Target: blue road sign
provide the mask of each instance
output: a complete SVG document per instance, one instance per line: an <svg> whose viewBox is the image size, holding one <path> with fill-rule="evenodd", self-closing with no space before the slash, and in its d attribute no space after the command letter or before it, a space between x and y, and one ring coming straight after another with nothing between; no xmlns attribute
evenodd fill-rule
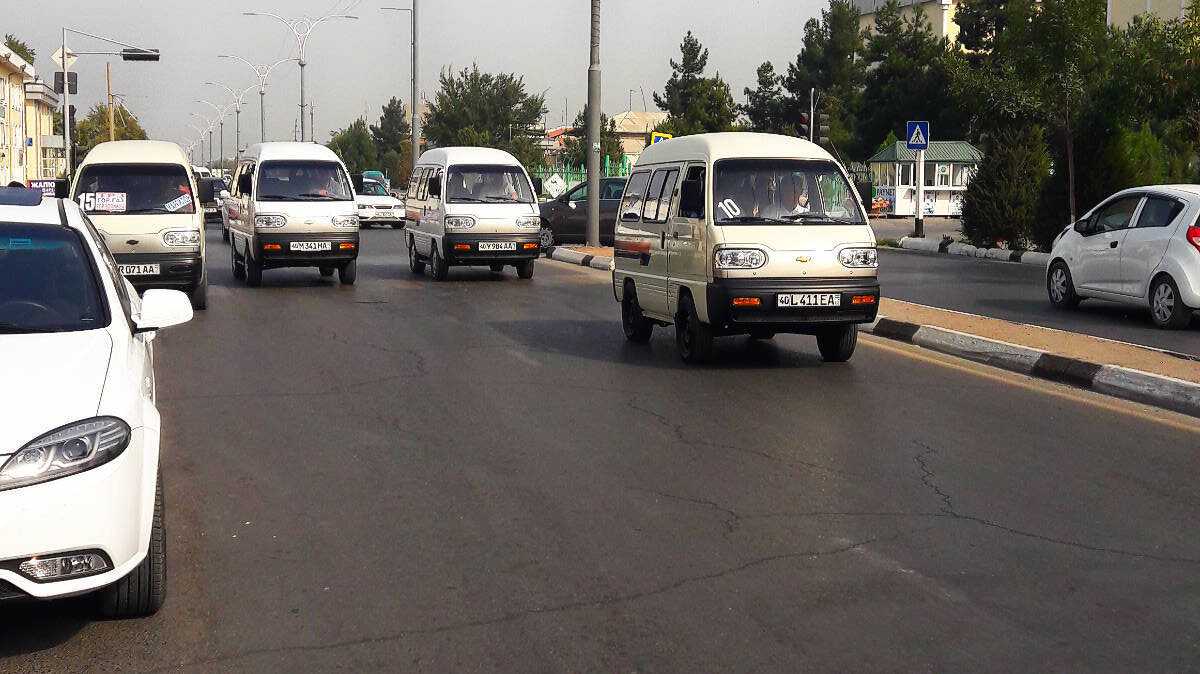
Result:
<svg viewBox="0 0 1200 674"><path fill-rule="evenodd" d="M907 148L911 150L924 150L928 148L929 136L929 121L908 121L906 137L907 141Z"/></svg>

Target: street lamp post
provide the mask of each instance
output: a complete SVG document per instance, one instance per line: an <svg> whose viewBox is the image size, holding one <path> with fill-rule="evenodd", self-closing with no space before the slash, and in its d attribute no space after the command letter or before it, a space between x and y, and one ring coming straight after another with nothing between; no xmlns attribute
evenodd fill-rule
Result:
<svg viewBox="0 0 1200 674"><path fill-rule="evenodd" d="M234 89L220 83L212 82L206 82L207 85L217 86L223 88L230 94L234 101L235 109L235 165L240 163L240 151L241 147L240 138L240 111L244 96L253 88L253 85L242 89Z"/></svg>
<svg viewBox="0 0 1200 674"><path fill-rule="evenodd" d="M223 132L224 118L227 116L230 106L226 106L222 107L205 100L197 99L197 102L206 104L213 108L217 114L217 118L219 126L220 150L218 157L219 161L224 164Z"/></svg>
<svg viewBox="0 0 1200 674"><path fill-rule="evenodd" d="M260 125L261 131L260 142L266 142L265 127L265 89L268 77L271 71L277 66L285 62L295 60L294 58L288 58L282 59L270 65L261 65L255 64L239 56L222 54L217 56L220 58L229 58L238 60L251 67L259 81L260 111Z"/></svg>
<svg viewBox="0 0 1200 674"><path fill-rule="evenodd" d="M208 141L208 167L211 172L212 166L212 154L213 150L212 143L212 138L213 130L216 124L214 120L210 120L200 113L192 112L191 115L195 116L205 121L207 125Z"/></svg>
<svg viewBox="0 0 1200 674"><path fill-rule="evenodd" d="M306 100L305 95L305 49L307 40L313 29L323 21L333 18L342 18L357 19L358 17L346 14L329 14L316 19L304 16L289 20L276 14L265 12L244 12L243 14L249 16L268 16L279 20L285 24L292 32L297 41L299 54L298 62L300 69L300 115L301 141L309 140L311 131L305 121Z"/></svg>
<svg viewBox="0 0 1200 674"><path fill-rule="evenodd" d="M186 125L197 133L199 141L200 149L200 155L202 161L204 157L204 130L192 124L188 123ZM194 157L193 162L194 164Z"/></svg>
<svg viewBox="0 0 1200 674"><path fill-rule="evenodd" d="M420 154L420 126L419 103L418 68L418 0L411 0L412 8L385 7L381 9L410 13L411 23L411 80L412 90L411 109L410 138L412 166L416 167Z"/></svg>

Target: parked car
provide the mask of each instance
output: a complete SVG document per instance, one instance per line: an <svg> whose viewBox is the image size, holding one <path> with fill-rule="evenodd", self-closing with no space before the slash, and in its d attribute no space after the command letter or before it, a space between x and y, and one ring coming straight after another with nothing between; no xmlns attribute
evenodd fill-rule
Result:
<svg viewBox="0 0 1200 674"><path fill-rule="evenodd" d="M586 243L587 207L587 186L584 182L555 199L540 204L541 226L540 242L543 248L562 243ZM600 179L600 218L599 237L601 245L612 245L617 211L628 177L612 177Z"/></svg>
<svg viewBox="0 0 1200 674"><path fill-rule="evenodd" d="M1200 185L1159 185L1124 190L1109 197L1062 231L1055 240L1047 267L1047 289L1050 302L1057 307L1074 308L1082 299L1095 298L1149 308L1154 323L1160 328L1179 329L1188 326L1196 309L1200 307Z"/></svg>
<svg viewBox="0 0 1200 674"><path fill-rule="evenodd" d="M393 228L402 228L404 223L404 201L390 196L381 183L372 179L361 179L355 178L356 200L360 226L366 228L376 225L389 225Z"/></svg>
<svg viewBox="0 0 1200 674"><path fill-rule="evenodd" d="M102 612L115 618L151 615L161 607L166 593L166 545L160 465L161 418L156 407L153 340L156 330L189 321L193 315L188 296L178 290L150 289L141 299L123 276L98 231L73 201L42 197L40 190L0 188L0 353L5 354L4 384L0 389L0 511L7 514L0 542L0 600L19 598L49 599L98 592Z"/></svg>

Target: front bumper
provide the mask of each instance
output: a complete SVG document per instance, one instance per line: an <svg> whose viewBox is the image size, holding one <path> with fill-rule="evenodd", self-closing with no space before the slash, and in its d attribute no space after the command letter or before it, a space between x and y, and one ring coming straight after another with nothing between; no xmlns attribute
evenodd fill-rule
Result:
<svg viewBox="0 0 1200 674"><path fill-rule="evenodd" d="M256 257L262 262L264 269L288 267L336 266L357 259L359 250L359 232L354 230L314 233L256 233L255 239ZM330 244L329 250L319 251L304 251L292 250L292 242L326 242Z"/></svg>
<svg viewBox="0 0 1200 674"><path fill-rule="evenodd" d="M131 432L130 444L120 456L106 464L87 471L48 482L0 491L0 512L4 513L4 522L0 527L0 599L29 598L49 599L87 593L120 580L142 561L148 549L150 537L158 459L158 431L139 427ZM108 569L98 574L55 581L35 581L18 570L20 563L36 556L42 557L84 551L98 552L109 563Z"/></svg>
<svg viewBox="0 0 1200 674"><path fill-rule="evenodd" d="M496 263L512 264L538 258L540 251L540 232L535 230L528 233L512 234L445 234L443 238L443 257L450 265L482 265ZM509 242L515 244L515 250L499 251L478 250L480 242Z"/></svg>
<svg viewBox="0 0 1200 674"><path fill-rule="evenodd" d="M708 284L706 290L709 322L719 333L738 334L756 330L779 332L808 333L828 326L871 322L877 317L880 291L877 277L853 277L847 278L795 279L720 279ZM810 294L839 294L841 305L837 307L778 307L777 302L778 295L787 293ZM734 298L758 298L760 306L732 306ZM853 304L854 297L871 297L874 301L869 303Z"/></svg>
<svg viewBox="0 0 1200 674"><path fill-rule="evenodd" d="M197 251L176 253L132 253L114 254L115 261L119 264L158 264L160 273L155 275L130 275L126 277L133 286L140 291L151 288L163 288L190 291L198 285L203 275L204 263L202 254Z"/></svg>

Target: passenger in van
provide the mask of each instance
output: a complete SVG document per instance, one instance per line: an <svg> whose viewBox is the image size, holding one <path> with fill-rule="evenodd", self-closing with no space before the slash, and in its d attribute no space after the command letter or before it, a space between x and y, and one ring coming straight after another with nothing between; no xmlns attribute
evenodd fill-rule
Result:
<svg viewBox="0 0 1200 674"><path fill-rule="evenodd" d="M760 208L749 172L735 172L717 173L720 180L714 188L717 203L726 219L742 216L758 216Z"/></svg>

